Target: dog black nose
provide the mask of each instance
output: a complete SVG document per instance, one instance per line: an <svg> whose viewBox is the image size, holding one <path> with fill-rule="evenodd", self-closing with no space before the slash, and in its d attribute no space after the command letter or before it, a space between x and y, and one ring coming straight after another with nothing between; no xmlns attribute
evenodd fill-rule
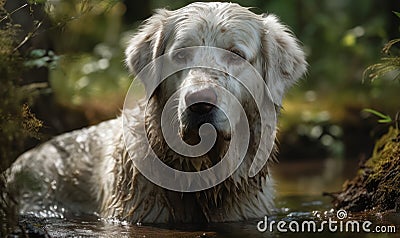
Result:
<svg viewBox="0 0 400 238"><path fill-rule="evenodd" d="M190 105L189 108L191 111L199 114L203 114L207 113L213 109L214 108L217 101L217 96L215 92L212 88L205 88L200 90L188 93L185 97L185 101L187 105Z"/></svg>
<svg viewBox="0 0 400 238"><path fill-rule="evenodd" d="M214 106L208 103L196 103L194 104L193 104L189 107L191 111L199 114L205 114L209 112Z"/></svg>

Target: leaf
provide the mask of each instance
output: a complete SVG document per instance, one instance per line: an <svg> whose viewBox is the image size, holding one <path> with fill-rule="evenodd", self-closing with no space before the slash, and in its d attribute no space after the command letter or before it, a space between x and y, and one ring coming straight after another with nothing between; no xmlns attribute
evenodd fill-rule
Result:
<svg viewBox="0 0 400 238"><path fill-rule="evenodd" d="M396 15L396 16L400 18L400 13L395 11L392 12Z"/></svg>
<svg viewBox="0 0 400 238"><path fill-rule="evenodd" d="M46 50L42 49L35 49L30 52L30 56L33 58L39 58L44 56L45 54L46 56Z"/></svg>
<svg viewBox="0 0 400 238"><path fill-rule="evenodd" d="M373 109L372 109L366 108L368 109L363 109L363 111L370 113L380 118L378 121L380 123L391 123L392 121L391 117Z"/></svg>
<svg viewBox="0 0 400 238"><path fill-rule="evenodd" d="M389 118L385 119L381 119L377 121L380 123L391 123L392 121L392 120L389 115Z"/></svg>
<svg viewBox="0 0 400 238"><path fill-rule="evenodd" d="M42 67L55 68L58 62L59 58L58 54L57 56L52 50L47 51L43 49L35 49L30 52L29 57L30 55L30 59L28 59L24 62L24 66L31 68L35 67L38 68Z"/></svg>
<svg viewBox="0 0 400 238"><path fill-rule="evenodd" d="M389 54L389 52L392 46L399 42L400 42L400 39L398 38L396 39L390 40L389 42L385 44L384 48L382 50L383 53L388 54Z"/></svg>

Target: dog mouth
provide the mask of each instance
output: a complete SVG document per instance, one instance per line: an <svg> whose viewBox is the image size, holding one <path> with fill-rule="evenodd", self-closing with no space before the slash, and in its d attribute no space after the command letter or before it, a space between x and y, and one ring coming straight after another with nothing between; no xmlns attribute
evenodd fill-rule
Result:
<svg viewBox="0 0 400 238"><path fill-rule="evenodd" d="M206 139L213 135L215 131L218 138L228 142L231 140L231 130L228 118L222 111L216 107L203 103L193 104L190 108L185 109L182 114L180 124L179 133L183 141L191 145L195 145L199 144L202 138L200 136L200 129L203 125L208 124L212 126L204 130L202 134L204 137ZM195 110L199 107L205 108L210 107L212 108L205 113L199 113Z"/></svg>

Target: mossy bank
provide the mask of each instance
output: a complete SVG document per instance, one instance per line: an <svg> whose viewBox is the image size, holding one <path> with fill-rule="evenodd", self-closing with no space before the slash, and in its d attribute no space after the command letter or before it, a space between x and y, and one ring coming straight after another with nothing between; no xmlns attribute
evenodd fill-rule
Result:
<svg viewBox="0 0 400 238"><path fill-rule="evenodd" d="M330 194L334 199L333 203L335 207L349 211L357 212L369 210L373 210L381 212L389 211L400 212L400 129L392 127L388 130L388 133L383 136L376 142L372 156L367 160L361 163L360 168L355 178L346 182L343 186L343 190L339 192Z"/></svg>

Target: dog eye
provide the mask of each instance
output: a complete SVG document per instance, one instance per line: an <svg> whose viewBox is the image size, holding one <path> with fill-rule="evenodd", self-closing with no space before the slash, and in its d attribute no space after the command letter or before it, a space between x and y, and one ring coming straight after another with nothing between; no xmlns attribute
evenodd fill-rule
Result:
<svg viewBox="0 0 400 238"><path fill-rule="evenodd" d="M179 51L173 55L173 58L176 62L181 63L185 63L187 61L188 57L188 56L187 52L183 51Z"/></svg>
<svg viewBox="0 0 400 238"><path fill-rule="evenodd" d="M231 60L236 61L240 60L244 60L242 59L246 60L244 53L239 50L235 49L232 49L230 50L231 54L229 54L230 61Z"/></svg>

